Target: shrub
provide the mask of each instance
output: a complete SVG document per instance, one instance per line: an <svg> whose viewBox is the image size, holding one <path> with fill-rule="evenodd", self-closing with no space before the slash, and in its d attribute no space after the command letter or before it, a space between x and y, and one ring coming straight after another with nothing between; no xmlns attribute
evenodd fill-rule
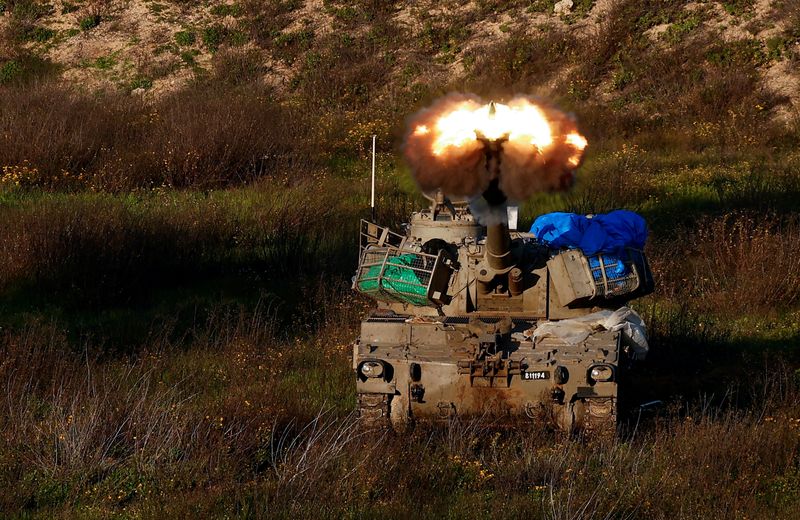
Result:
<svg viewBox="0 0 800 520"><path fill-rule="evenodd" d="M12 16L17 19L37 20L42 17L52 13L53 7L50 3L39 2L35 0L17 0L13 2L9 2L9 5L13 6L12 12Z"/></svg>
<svg viewBox="0 0 800 520"><path fill-rule="evenodd" d="M79 22L80 29L84 31L88 31L100 25L102 18L101 16L96 14L92 14L81 19Z"/></svg>
<svg viewBox="0 0 800 520"><path fill-rule="evenodd" d="M276 56L283 61L290 64L293 63L299 54L310 49L314 41L315 35L313 29L299 29L292 32L283 32L273 38L272 44Z"/></svg>
<svg viewBox="0 0 800 520"><path fill-rule="evenodd" d="M204 29L202 33L202 40L204 45L212 52L216 52L221 44L223 43L228 35L228 30L220 24L216 24Z"/></svg>
<svg viewBox="0 0 800 520"><path fill-rule="evenodd" d="M69 2L63 2L62 7L61 14L69 14L78 11L80 8L80 6Z"/></svg>
<svg viewBox="0 0 800 520"><path fill-rule="evenodd" d="M253 82L261 79L266 70L262 57L258 51L253 49L243 50L231 50L218 52L214 58L214 75L219 82L235 85L239 85Z"/></svg>
<svg viewBox="0 0 800 520"><path fill-rule="evenodd" d="M111 55L98 57L93 63L92 61L92 66L100 70L109 70L115 66L116 66L117 62L116 58L114 54Z"/></svg>
<svg viewBox="0 0 800 520"><path fill-rule="evenodd" d="M249 38L247 33L243 31L236 30L229 32L228 39L231 46L240 46L244 45L248 42Z"/></svg>
<svg viewBox="0 0 800 520"><path fill-rule="evenodd" d="M8 3L6 8L11 10L11 16L7 27L8 35L12 41L36 41L34 37L37 27L37 21L44 16L52 13L52 6L49 4L40 3L33 0L22 0L12 3Z"/></svg>
<svg viewBox="0 0 800 520"><path fill-rule="evenodd" d="M196 41L196 35L194 31L188 30L183 30L175 33L175 40L178 45L183 46L189 46L193 45Z"/></svg>
<svg viewBox="0 0 800 520"><path fill-rule="evenodd" d="M786 308L800 300L800 226L796 218L783 222L773 217L741 215L731 215L700 226L693 241L699 245L698 257L707 259L698 265L695 277L695 297L700 300L710 309L723 308L728 312L753 312L758 309L764 310Z"/></svg>
<svg viewBox="0 0 800 520"><path fill-rule="evenodd" d="M695 29L700 25L701 21L700 17L695 14L687 14L682 19L671 24L664 33L662 37L671 44L676 44L681 41L683 37Z"/></svg>
<svg viewBox="0 0 800 520"><path fill-rule="evenodd" d="M730 14L734 16L739 16L748 10L752 8L755 0L724 0L722 3L723 8Z"/></svg>
<svg viewBox="0 0 800 520"><path fill-rule="evenodd" d="M246 182L262 176L273 174L291 163L301 177L316 159L313 149L305 150L305 132L313 126L304 111L282 109L265 89L257 84L241 90L213 83L199 83L196 88L164 97L149 109L127 95L83 95L51 85L42 85L24 89L11 89L0 97L0 165L17 165L29 161L42 175L42 187L58 187L64 171L74 175L83 174L84 182L97 188L114 189L160 186L221 186ZM250 71L252 63L245 52L244 70ZM114 57L106 57L100 65L109 66ZM81 125L82 132L70 132L76 123Z"/></svg>
<svg viewBox="0 0 800 520"><path fill-rule="evenodd" d="M575 49L573 40L562 30L554 29L530 35L524 32L512 32L508 39L489 48L480 51L470 71L469 86L479 93L490 94L493 87L502 90L496 86L502 85L511 91L524 90L526 85L543 83L557 71L551 64L559 60L569 60L571 54Z"/></svg>
<svg viewBox="0 0 800 520"><path fill-rule="evenodd" d="M211 14L217 16L226 16L239 17L243 15L243 10L241 6L237 4L219 4L212 7L210 11Z"/></svg>
<svg viewBox="0 0 800 520"><path fill-rule="evenodd" d="M45 42L49 40L55 35L55 31L51 29L44 27L40 27L36 26L31 32L28 37L29 40L34 41L41 43Z"/></svg>
<svg viewBox="0 0 800 520"><path fill-rule="evenodd" d="M195 57L199 54L199 51L195 49L187 51L182 51L180 55L181 60L188 65L195 65L196 61Z"/></svg>
<svg viewBox="0 0 800 520"><path fill-rule="evenodd" d="M778 60L784 57L790 47L790 43L785 36L775 36L766 40L767 59L772 60Z"/></svg>
<svg viewBox="0 0 800 520"><path fill-rule="evenodd" d="M14 60L9 60L0 65L0 84L7 84L13 81L18 78L22 71L22 68L18 62Z"/></svg>
<svg viewBox="0 0 800 520"><path fill-rule="evenodd" d="M134 78L129 84L128 87L128 91L132 91L140 89L147 90L153 87L153 80L149 78L143 77Z"/></svg>
<svg viewBox="0 0 800 520"><path fill-rule="evenodd" d="M59 68L53 63L36 55L23 52L24 53L18 53L14 59L4 61L0 57L0 83L15 88L27 88L28 83L49 79Z"/></svg>

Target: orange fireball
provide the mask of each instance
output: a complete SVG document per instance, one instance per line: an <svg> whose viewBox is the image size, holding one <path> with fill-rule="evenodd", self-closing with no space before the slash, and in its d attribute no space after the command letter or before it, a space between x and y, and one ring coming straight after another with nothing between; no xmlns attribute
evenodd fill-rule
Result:
<svg viewBox="0 0 800 520"><path fill-rule="evenodd" d="M439 100L413 118L406 138L405 153L417 181L425 192L441 188L448 195L473 197L480 194L499 172L501 189L510 197L520 200L540 191L560 189L570 185L574 169L579 166L588 143L585 137L579 133L573 119L555 108L538 103L526 97L519 96L506 103L486 103L475 96L454 94ZM502 149L499 170L494 172L487 171L483 159L486 146L494 141Z"/></svg>

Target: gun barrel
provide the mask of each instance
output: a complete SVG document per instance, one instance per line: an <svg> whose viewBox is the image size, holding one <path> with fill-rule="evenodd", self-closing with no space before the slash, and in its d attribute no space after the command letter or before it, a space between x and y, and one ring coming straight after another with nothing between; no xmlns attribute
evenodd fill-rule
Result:
<svg viewBox="0 0 800 520"><path fill-rule="evenodd" d="M487 226L486 245L486 260L490 267L499 271L504 271L513 266L514 262L511 252L511 239L508 226L504 223L496 223Z"/></svg>
<svg viewBox="0 0 800 520"><path fill-rule="evenodd" d="M511 239L507 221L504 217L502 220L490 222L487 226L485 255L487 264L493 269L497 271L505 272L514 265L514 260L511 253ZM484 192L483 197L491 208L500 209L505 213L506 195L500 190L498 177L490 182L489 186Z"/></svg>

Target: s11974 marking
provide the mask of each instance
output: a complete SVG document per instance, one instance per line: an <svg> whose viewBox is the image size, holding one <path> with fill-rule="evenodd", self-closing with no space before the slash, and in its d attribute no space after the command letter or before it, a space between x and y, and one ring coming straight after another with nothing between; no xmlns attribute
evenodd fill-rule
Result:
<svg viewBox="0 0 800 520"><path fill-rule="evenodd" d="M527 381L538 380L545 380L550 378L550 371L523 371L522 374L522 379Z"/></svg>

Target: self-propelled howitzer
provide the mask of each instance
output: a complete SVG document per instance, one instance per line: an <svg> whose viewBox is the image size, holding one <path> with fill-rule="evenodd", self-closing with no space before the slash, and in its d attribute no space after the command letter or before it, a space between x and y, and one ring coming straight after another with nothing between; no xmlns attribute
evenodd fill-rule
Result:
<svg viewBox="0 0 800 520"><path fill-rule="evenodd" d="M509 232L508 221L496 219L481 227L466 203L454 204L438 192L429 208L412 214L404 235L362 220L360 262L353 284L355 290L373 297L378 305L362 323L360 336L352 346L359 412L364 423L390 426L400 431L416 420L445 421L456 416L480 416L507 423L514 419L551 422L565 431L614 431L617 421L621 381L632 360L643 354L626 330L618 311L627 300L652 291L652 277L642 251L627 248L615 261L625 262L623 273L609 269L602 255L587 257L578 249L555 251L538 242L531 233ZM483 196L491 208L503 207L504 199L495 182Z"/></svg>

